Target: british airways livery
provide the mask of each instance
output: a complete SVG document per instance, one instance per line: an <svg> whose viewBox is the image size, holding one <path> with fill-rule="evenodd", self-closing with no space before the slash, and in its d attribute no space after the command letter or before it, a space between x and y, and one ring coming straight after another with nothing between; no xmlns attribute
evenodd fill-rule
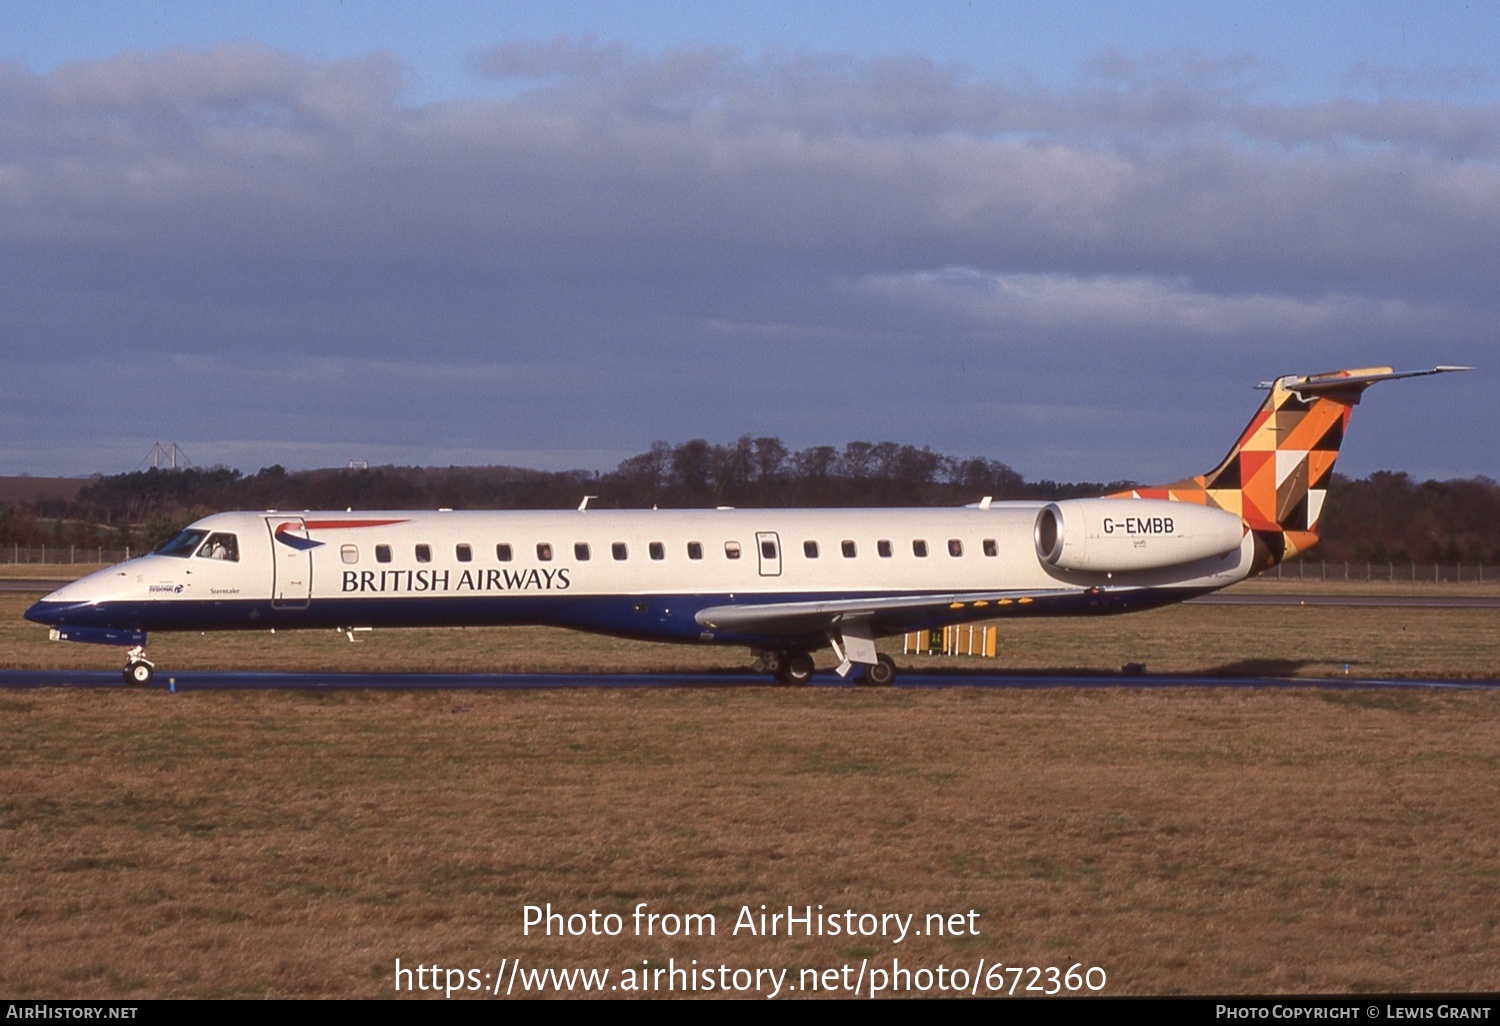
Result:
<svg viewBox="0 0 1500 1026"><path fill-rule="evenodd" d="M981 501L961 508L845 509L588 510L548 511L229 512L198 520L154 553L87 576L34 603L25 616L52 627L56 639L129 646L124 679L146 684L154 674L145 647L149 631L545 625L651 640L749 647L757 666L784 683L805 683L814 672L813 652L831 648L840 675L879 685L894 680L895 664L874 645L883 636L982 619L1116 613L1162 606L1226 587L1314 545L1321 507L1352 408L1372 383L1466 368L1439 367L1401 373L1385 367L1281 378L1263 385L1270 394L1224 460L1211 472L1167 485L1106 496L1044 503Z"/></svg>

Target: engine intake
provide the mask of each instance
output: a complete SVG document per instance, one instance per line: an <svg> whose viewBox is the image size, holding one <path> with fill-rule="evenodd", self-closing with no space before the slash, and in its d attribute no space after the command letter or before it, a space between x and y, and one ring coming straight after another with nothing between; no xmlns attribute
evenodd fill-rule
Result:
<svg viewBox="0 0 1500 1026"><path fill-rule="evenodd" d="M1240 518L1223 510L1195 504L1155 499L1066 499L1046 506L1038 514L1033 530L1038 558L1059 569L1100 572L1121 572L1162 568L1225 555L1239 549L1246 530Z"/></svg>

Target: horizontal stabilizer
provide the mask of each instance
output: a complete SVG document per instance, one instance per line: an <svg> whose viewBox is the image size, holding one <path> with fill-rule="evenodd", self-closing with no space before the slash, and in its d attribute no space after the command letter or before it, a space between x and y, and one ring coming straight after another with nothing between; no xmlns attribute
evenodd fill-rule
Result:
<svg viewBox="0 0 1500 1026"><path fill-rule="evenodd" d="M1286 376L1278 380L1283 389L1304 396L1352 392L1355 397L1370 385L1383 381L1471 370L1472 367L1442 365L1431 369L1396 371L1390 367L1365 368L1322 373L1303 376ZM1262 382L1259 387L1270 390L1277 382Z"/></svg>

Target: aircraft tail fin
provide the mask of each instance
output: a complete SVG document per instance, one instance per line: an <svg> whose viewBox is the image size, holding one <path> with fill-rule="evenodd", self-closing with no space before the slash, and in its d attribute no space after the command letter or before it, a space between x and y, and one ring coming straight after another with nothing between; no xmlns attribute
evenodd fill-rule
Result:
<svg viewBox="0 0 1500 1026"><path fill-rule="evenodd" d="M1209 505L1239 515L1256 539L1255 570L1261 570L1310 548L1318 542L1317 527L1332 472L1351 412L1366 388L1383 381L1472 369L1441 365L1432 369L1398 372L1389 367L1354 369L1302 376L1285 376L1260 385L1270 393L1223 461L1209 473L1166 485L1140 488L1120 496L1166 499Z"/></svg>

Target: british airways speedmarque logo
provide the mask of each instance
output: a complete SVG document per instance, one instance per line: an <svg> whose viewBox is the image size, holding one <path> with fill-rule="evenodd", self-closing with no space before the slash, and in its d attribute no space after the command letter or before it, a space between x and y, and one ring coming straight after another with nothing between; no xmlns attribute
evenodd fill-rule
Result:
<svg viewBox="0 0 1500 1026"><path fill-rule="evenodd" d="M288 533L292 531L299 531L303 529L300 525L289 523L283 523L277 527L274 533L274 537L277 542L297 550L306 551L319 547L325 543Z"/></svg>
<svg viewBox="0 0 1500 1026"><path fill-rule="evenodd" d="M386 526L408 522L403 519L373 519L369 520L310 520L299 522L289 521L278 524L273 535L276 541L299 551L308 551L326 544L308 537L302 537L290 532Z"/></svg>

